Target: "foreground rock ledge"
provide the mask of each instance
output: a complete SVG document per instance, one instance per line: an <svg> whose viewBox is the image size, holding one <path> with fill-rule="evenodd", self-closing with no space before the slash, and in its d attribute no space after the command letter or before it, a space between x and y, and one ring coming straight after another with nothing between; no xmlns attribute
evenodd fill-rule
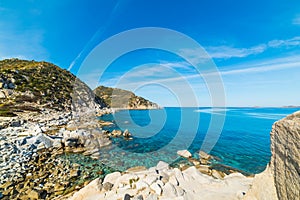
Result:
<svg viewBox="0 0 300 200"><path fill-rule="evenodd" d="M225 176L223 180L215 179L211 176L205 175L200 172L194 167L190 167L182 172L176 168L170 168L168 164L163 162L159 162L156 167L154 167L144 170L132 172L127 172L123 174L117 172L107 175L102 183L100 179L97 179L93 181L88 185L73 195L70 199L73 200L80 200L87 199L100 200L104 199L115 200L120 199L145 200L172 199L176 200L191 199L199 199L200 196L203 199L211 199L215 200L222 199L230 199L235 200L242 199L252 184L253 178L246 177L239 173L235 173Z"/></svg>

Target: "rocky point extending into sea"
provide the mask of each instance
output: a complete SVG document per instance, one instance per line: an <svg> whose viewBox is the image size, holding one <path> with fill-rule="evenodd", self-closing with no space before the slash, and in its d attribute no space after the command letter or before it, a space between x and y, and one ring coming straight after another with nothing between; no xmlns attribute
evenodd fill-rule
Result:
<svg viewBox="0 0 300 200"><path fill-rule="evenodd" d="M138 167L129 169L121 176L120 172L116 172L120 177L110 174L104 179L104 170L100 163L94 165L93 168L86 168L79 163L69 161L60 156L66 153L72 153L81 154L97 161L101 156L101 148L109 146L111 143L110 137L124 137L124 139L130 139L131 135L126 129L124 132L117 130L110 132L102 130L102 126L108 124L94 118L82 117L79 124L78 118L74 119L72 113L59 112L48 109L42 109L40 113L30 112L23 113L13 117L1 117L0 131L1 141L0 145L2 157L2 161L0 165L0 184L1 198L6 199L41 199L66 198L89 183L94 178L98 177L93 183L98 183L98 187L103 187L102 194L106 195L105 191L111 191L111 194L120 189L131 196L141 194L127 191L126 188L130 186L135 187L135 191L141 190L140 186L133 186L138 180L142 181L142 187L147 186L149 195L153 194L149 191L154 191L153 195L166 194L166 189L163 188L164 185L177 187L179 183L174 185L175 180L181 181L173 175L180 174L183 169L182 176L193 171L194 175L190 174L192 176L198 175L202 177L203 181L207 178L215 184L219 183L223 179L228 181L232 179L230 177L235 180L231 188L234 197L236 194L235 187L237 182L241 182L245 181L245 185L240 189L246 191L250 184L252 178L247 178L241 174L232 175L228 176L224 173L212 169L208 166L210 155L200 151L200 159L191 158L191 154L186 150L178 151L178 155L184 157L194 164L194 168L182 165L180 169L171 169L167 163L160 162L156 168L147 169L144 167ZM188 181L178 195L187 195ZM111 109L98 109L99 115L111 112ZM117 178L125 178L121 182L122 186L116 186ZM118 197L112 196L105 197L107 199L119 198L122 194L118 192ZM190 180L200 178L193 176ZM169 194L172 196L177 195L177 194ZM147 191L142 194L146 195ZM75 194L74 198L78 198ZM108 187L115 185L115 187Z"/></svg>

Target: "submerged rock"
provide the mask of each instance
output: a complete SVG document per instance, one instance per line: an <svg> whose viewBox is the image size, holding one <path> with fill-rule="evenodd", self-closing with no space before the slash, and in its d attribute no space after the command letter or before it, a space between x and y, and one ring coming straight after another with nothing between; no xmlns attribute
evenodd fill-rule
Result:
<svg viewBox="0 0 300 200"><path fill-rule="evenodd" d="M207 160L211 159L211 156L203 151L200 151L199 153L199 157L205 160Z"/></svg>
<svg viewBox="0 0 300 200"><path fill-rule="evenodd" d="M111 133L112 136L115 137L120 137L122 135L122 131L120 130L113 130Z"/></svg>
<svg viewBox="0 0 300 200"><path fill-rule="evenodd" d="M131 133L130 134L127 128L123 133L123 136L126 138L130 138L132 136Z"/></svg>
<svg viewBox="0 0 300 200"><path fill-rule="evenodd" d="M178 155L183 157L188 158L192 157L192 154L187 150L181 150L177 151L177 153Z"/></svg>

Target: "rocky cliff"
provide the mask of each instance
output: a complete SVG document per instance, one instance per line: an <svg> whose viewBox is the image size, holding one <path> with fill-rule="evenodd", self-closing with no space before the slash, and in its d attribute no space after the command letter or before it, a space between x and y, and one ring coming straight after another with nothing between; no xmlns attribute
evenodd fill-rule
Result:
<svg viewBox="0 0 300 200"><path fill-rule="evenodd" d="M95 95L104 100L105 104L110 107L113 108L134 109L155 109L159 107L158 105L150 101L145 99L142 97L136 96L133 92L121 89L116 88L112 88L103 86L99 86L94 90L95 94Z"/></svg>
<svg viewBox="0 0 300 200"><path fill-rule="evenodd" d="M283 200L295 200L300 198L300 112L297 112L275 123L272 130L271 135L271 143L272 157L270 165L271 169L273 172L275 185L277 192L278 199Z"/></svg>
<svg viewBox="0 0 300 200"><path fill-rule="evenodd" d="M295 114L290 115L283 119L278 121L273 125L271 133L271 145L272 157L270 162L267 168L264 172L260 174L255 176L254 181L252 188L248 194L247 193L246 199L253 200L255 199L260 200L299 200L300 196L300 126L300 112L293 113Z"/></svg>

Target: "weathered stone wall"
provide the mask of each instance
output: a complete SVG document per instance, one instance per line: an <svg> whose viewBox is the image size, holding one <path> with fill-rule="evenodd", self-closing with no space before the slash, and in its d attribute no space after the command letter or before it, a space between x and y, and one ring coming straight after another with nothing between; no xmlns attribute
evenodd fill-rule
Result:
<svg viewBox="0 0 300 200"><path fill-rule="evenodd" d="M277 192L278 199L283 200L299 200L300 196L300 112L297 112L275 123L273 126L271 134L271 144L272 156L270 166L271 170L274 175L274 181Z"/></svg>
<svg viewBox="0 0 300 200"><path fill-rule="evenodd" d="M300 111L295 113L285 118L274 123L271 133L271 145L272 157L270 162L265 171L256 175L250 190L247 193L244 200L300 200Z"/></svg>

